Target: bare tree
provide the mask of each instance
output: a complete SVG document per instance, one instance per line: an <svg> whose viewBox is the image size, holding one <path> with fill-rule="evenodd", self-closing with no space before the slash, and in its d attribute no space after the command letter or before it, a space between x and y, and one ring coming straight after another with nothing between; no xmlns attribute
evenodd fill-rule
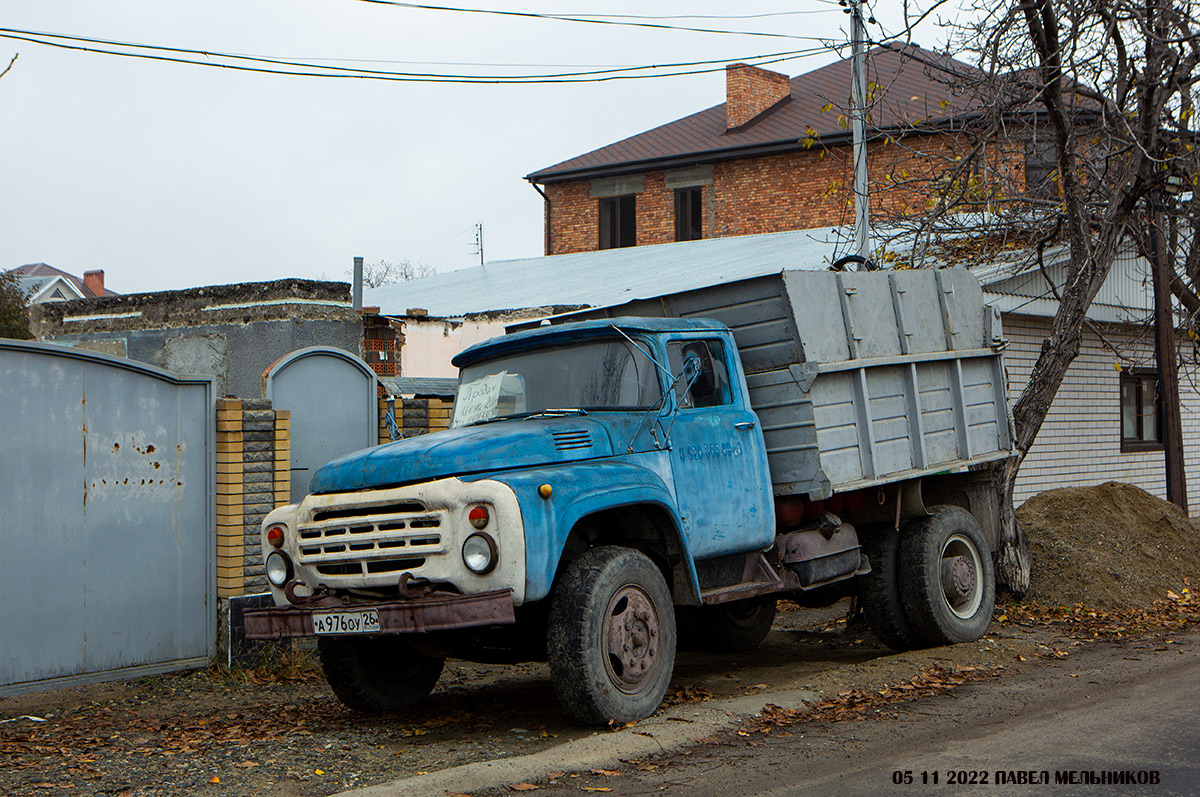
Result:
<svg viewBox="0 0 1200 797"><path fill-rule="evenodd" d="M437 268L428 263L414 262L408 259L396 261L381 260L364 264L363 271L364 286L372 289L387 285L430 276L437 273Z"/></svg>
<svg viewBox="0 0 1200 797"><path fill-rule="evenodd" d="M1028 590L1030 547L1014 518L1013 499L1017 474L1081 345L1088 310L1120 253L1147 240L1168 206L1159 200L1172 174L1196 185L1196 145L1188 131L1200 53L1197 0L1021 0L1000 6L973 0L969 24L957 26L950 46L959 59L971 61L971 69L943 70L950 97L973 112L920 134L918 127L888 141L908 150L935 173L890 175L894 185L923 198L913 213L898 214L896 221L907 228L911 266L924 266L932 253L940 260L965 250L984 260L1021 244L1040 262L1047 246L1063 247L1069 254L1063 281L1048 287L1058 301L1056 313L1025 387L1013 406L1015 456L995 467L993 475L1000 498L1002 536L996 569L998 580L1019 595ZM1194 197L1171 209L1189 223L1170 226L1177 233L1166 254L1187 253L1171 284L1194 318L1200 307L1200 246L1190 233L1200 216Z"/></svg>

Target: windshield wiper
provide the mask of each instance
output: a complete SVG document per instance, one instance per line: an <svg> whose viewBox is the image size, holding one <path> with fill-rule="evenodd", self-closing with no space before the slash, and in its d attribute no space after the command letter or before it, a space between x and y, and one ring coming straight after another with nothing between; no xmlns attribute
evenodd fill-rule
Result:
<svg viewBox="0 0 1200 797"><path fill-rule="evenodd" d="M541 417L564 417L573 415L584 416L588 415L587 410L580 408L551 408L543 411L529 414L524 417L525 420Z"/></svg>
<svg viewBox="0 0 1200 797"><path fill-rule="evenodd" d="M483 419L464 425L469 426L480 425L509 420L525 420L542 417L587 416L589 411L581 408L552 408L541 411L525 413L515 413Z"/></svg>

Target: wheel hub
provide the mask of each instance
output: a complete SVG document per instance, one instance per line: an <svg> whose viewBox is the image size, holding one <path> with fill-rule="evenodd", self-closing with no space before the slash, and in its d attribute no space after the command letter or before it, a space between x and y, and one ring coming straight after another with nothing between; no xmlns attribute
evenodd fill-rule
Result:
<svg viewBox="0 0 1200 797"><path fill-rule="evenodd" d="M637 692L648 682L655 669L657 659L660 633L658 616L648 595L638 587L630 585L619 590L610 602L606 625L608 669L616 685L625 692Z"/></svg>
<svg viewBox="0 0 1200 797"><path fill-rule="evenodd" d="M957 606L970 597L974 593L976 585L976 575L970 559L966 556L960 556L945 557L942 561L942 582L943 590L947 599L952 606Z"/></svg>

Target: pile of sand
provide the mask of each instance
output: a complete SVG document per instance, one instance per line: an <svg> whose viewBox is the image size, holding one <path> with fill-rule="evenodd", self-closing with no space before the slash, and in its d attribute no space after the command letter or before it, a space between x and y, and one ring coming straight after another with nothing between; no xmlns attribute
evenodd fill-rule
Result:
<svg viewBox="0 0 1200 797"><path fill-rule="evenodd" d="M1029 599L1048 604L1069 606L1077 604L1100 609L1142 608L1166 596L1167 590L1179 591L1186 577L1192 578L1194 587L1200 588L1200 531L1180 508L1131 485L1113 482L1094 487L1054 489L1037 495L1025 502L1017 511L1018 522L1031 541L1033 559Z"/></svg>

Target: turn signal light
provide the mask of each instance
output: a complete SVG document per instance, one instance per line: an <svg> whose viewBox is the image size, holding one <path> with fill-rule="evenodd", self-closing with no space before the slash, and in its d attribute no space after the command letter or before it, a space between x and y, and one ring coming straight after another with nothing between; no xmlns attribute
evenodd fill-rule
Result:
<svg viewBox="0 0 1200 797"><path fill-rule="evenodd" d="M476 529L483 529L489 524L489 514L487 508L483 506L476 506L470 510L468 517L470 524Z"/></svg>
<svg viewBox="0 0 1200 797"><path fill-rule="evenodd" d="M281 526L272 526L267 531L266 538L268 543L273 547L277 549L282 547L284 540L284 528Z"/></svg>

